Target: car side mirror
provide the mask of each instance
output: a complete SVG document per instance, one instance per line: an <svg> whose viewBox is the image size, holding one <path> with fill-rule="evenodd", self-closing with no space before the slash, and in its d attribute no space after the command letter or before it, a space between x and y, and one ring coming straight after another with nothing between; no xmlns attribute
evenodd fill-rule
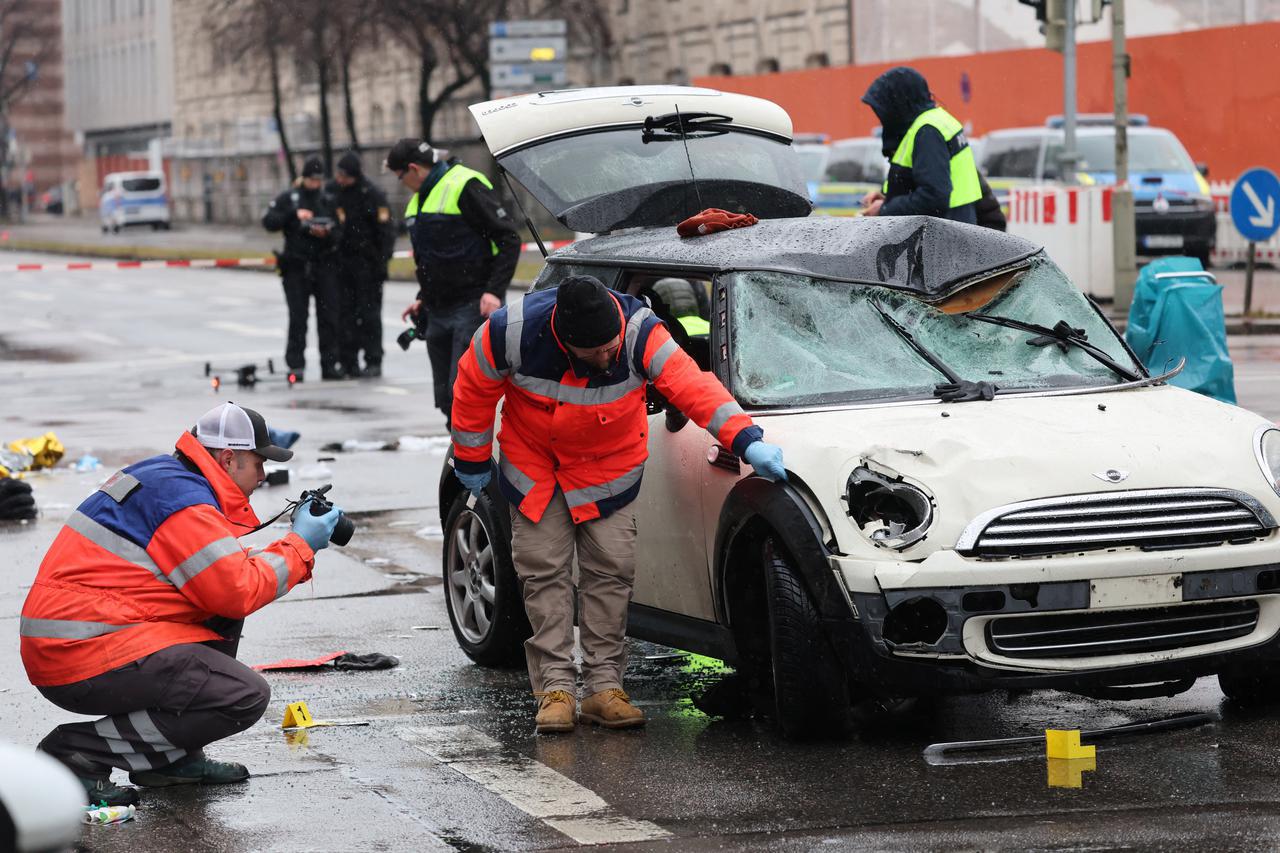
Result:
<svg viewBox="0 0 1280 853"><path fill-rule="evenodd" d="M1207 162L1200 161L1195 164L1197 170L1202 177L1208 178L1209 174L1209 168Z"/></svg>

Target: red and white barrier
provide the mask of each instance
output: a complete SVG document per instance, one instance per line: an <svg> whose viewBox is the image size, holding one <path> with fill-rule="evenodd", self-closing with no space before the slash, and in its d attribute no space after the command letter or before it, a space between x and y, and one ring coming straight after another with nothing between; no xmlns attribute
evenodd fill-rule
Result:
<svg viewBox="0 0 1280 853"><path fill-rule="evenodd" d="M1043 245L1048 255L1080 289L1094 297L1110 299L1115 295L1112 265L1112 230L1111 191L1110 187L1068 187L1049 185L1010 188L1008 223L1008 232Z"/></svg>
<svg viewBox="0 0 1280 853"><path fill-rule="evenodd" d="M92 270L98 271L113 270L200 268L272 267L277 260L272 256L256 258L184 259L132 261L99 261L89 262L0 264L0 273L12 272L65 271ZM573 240L561 240L545 243L547 250L551 251L572 244ZM521 251L538 251L538 244L533 242L521 244ZM412 251L393 252L393 258L412 258Z"/></svg>

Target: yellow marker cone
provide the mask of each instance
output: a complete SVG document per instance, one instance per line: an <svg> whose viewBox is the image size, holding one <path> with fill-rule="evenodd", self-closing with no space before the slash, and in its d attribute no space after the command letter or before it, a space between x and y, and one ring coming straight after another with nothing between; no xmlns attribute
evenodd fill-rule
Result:
<svg viewBox="0 0 1280 853"><path fill-rule="evenodd" d="M304 701L299 701L287 705L282 724L282 728L309 728L319 724L312 716Z"/></svg>
<svg viewBox="0 0 1280 853"><path fill-rule="evenodd" d="M1071 759L1049 758L1047 762L1048 769L1047 778L1048 787L1074 788L1078 789L1083 787L1082 780L1082 773L1096 771L1096 759L1091 756L1086 758Z"/></svg>
<svg viewBox="0 0 1280 853"><path fill-rule="evenodd" d="M1096 751L1093 745L1082 746L1080 742L1080 730L1061 730L1045 729L1046 743L1046 754L1049 759L1091 759L1095 757Z"/></svg>

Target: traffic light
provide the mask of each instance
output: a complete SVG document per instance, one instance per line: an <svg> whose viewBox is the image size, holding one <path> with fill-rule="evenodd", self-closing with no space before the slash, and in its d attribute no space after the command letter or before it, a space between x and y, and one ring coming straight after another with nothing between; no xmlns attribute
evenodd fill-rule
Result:
<svg viewBox="0 0 1280 853"><path fill-rule="evenodd" d="M1046 47L1051 50L1062 52L1065 44L1065 30L1066 0L1019 0L1020 4L1032 7L1036 13L1037 20L1041 22L1041 31L1045 37Z"/></svg>

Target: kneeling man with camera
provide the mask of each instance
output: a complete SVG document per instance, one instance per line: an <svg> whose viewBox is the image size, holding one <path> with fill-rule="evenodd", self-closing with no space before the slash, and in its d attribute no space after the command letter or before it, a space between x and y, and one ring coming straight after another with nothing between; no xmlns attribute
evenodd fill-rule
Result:
<svg viewBox="0 0 1280 853"><path fill-rule="evenodd" d="M253 725L266 710L271 690L262 677L235 659L243 619L310 578L316 551L327 546L343 512L308 494L293 515L291 533L259 550L247 550L237 539L260 526L248 498L264 478L263 460L288 461L293 452L273 445L263 416L252 410L227 402L202 415L194 428L179 437L174 454L148 458L115 474L73 512L47 552L20 615L21 655L30 681L49 701L73 713L105 716L95 721L61 724L37 747L63 762L81 779L92 802L122 805L137 802L137 790L110 782L111 768L127 769L135 786L159 786L240 782L250 776L243 765L210 760L201 748Z"/></svg>

